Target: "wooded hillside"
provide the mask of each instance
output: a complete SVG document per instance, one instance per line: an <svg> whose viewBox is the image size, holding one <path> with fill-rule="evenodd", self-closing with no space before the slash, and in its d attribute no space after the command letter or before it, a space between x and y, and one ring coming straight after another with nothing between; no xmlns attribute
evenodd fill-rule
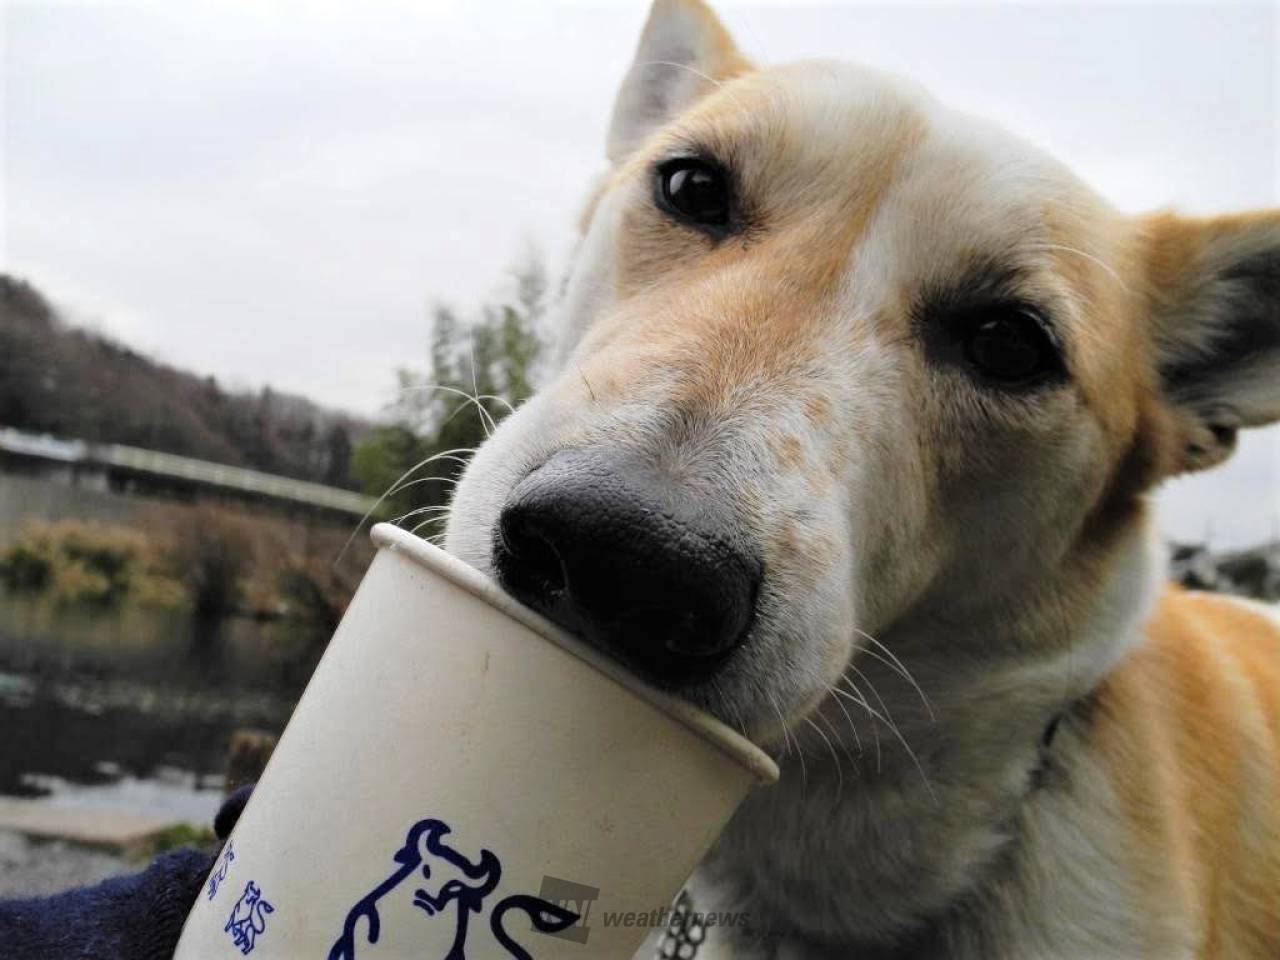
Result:
<svg viewBox="0 0 1280 960"><path fill-rule="evenodd" d="M372 425L353 416L326 410L306 399L264 388L258 393L225 391L215 379L159 363L105 336L66 324L40 292L21 279L0 274L0 426L91 441L127 444L344 487L359 487L351 473L351 450Z"/></svg>

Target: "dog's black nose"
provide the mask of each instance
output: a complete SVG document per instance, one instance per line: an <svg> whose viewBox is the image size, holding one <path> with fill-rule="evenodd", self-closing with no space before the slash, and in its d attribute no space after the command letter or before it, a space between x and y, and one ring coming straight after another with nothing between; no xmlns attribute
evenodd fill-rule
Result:
<svg viewBox="0 0 1280 960"><path fill-rule="evenodd" d="M575 450L558 453L518 484L501 512L493 555L498 579L511 594L663 686L680 686L708 677L743 639L751 622L762 563L743 546L724 504L705 494L696 495L629 453L611 450Z"/></svg>

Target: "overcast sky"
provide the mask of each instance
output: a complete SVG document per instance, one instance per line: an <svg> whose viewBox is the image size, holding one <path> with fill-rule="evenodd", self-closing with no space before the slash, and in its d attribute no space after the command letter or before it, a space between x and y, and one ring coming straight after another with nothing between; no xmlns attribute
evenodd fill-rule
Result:
<svg viewBox="0 0 1280 960"><path fill-rule="evenodd" d="M602 168L603 124L646 13L646 0L568 5L547 2L213 3L3 3L3 195L0 263L44 288L67 312L168 361L247 387L269 383L332 405L374 414L389 398L393 368L425 356L428 305L437 298L472 305L501 286L507 264L531 241L560 258L587 180ZM765 61L836 55L912 75L954 104L989 116L1058 154L1124 210L1173 205L1197 213L1277 204L1280 21L1275 4L864 5L727 2L718 5L744 49ZM1218 544L1258 541L1280 524L1280 432L1249 438L1234 464L1210 477L1181 481L1164 494L1166 530L1187 538L1212 533Z"/></svg>

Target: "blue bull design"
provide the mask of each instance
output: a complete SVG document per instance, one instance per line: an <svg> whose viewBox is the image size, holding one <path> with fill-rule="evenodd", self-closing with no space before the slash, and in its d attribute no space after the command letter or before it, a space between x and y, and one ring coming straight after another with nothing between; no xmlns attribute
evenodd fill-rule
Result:
<svg viewBox="0 0 1280 960"><path fill-rule="evenodd" d="M230 934L233 942L243 955L250 955L256 944L256 939L264 933L266 928L266 915L274 912L274 907L262 897L261 887L249 880L242 895L235 905L223 931Z"/></svg>
<svg viewBox="0 0 1280 960"><path fill-rule="evenodd" d="M418 873L424 881L433 879L433 866L438 869L447 865L462 874L463 879L452 878L439 883L434 892L426 887L415 888L412 903L430 917L452 915L454 927L452 944L441 960L466 960L465 949L471 917L483 913L485 900L498 886L502 873L501 863L493 853L482 849L476 863L468 859L443 841L452 829L439 819L423 819L411 826L402 847L392 856L397 868L352 907L345 919L342 932L328 953L328 960L357 960L357 927L362 918L366 923L366 943L376 945L382 932L378 902ZM533 960L532 955L506 933L504 923L509 912L519 912L528 917L537 932L556 933L578 921L578 914L537 897L519 894L500 899L489 914L489 926L493 936L513 960Z"/></svg>

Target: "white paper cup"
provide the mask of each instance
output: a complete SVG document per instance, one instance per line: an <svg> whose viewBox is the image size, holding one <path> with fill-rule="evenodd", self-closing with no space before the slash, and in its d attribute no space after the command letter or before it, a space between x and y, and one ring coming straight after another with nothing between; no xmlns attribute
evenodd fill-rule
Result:
<svg viewBox="0 0 1280 960"><path fill-rule="evenodd" d="M630 958L750 788L778 777L773 761L735 732L683 702L655 691L519 604L475 570L399 528L381 524L372 531L379 550L182 931L176 960L311 958L318 960L506 960L602 960Z"/></svg>

